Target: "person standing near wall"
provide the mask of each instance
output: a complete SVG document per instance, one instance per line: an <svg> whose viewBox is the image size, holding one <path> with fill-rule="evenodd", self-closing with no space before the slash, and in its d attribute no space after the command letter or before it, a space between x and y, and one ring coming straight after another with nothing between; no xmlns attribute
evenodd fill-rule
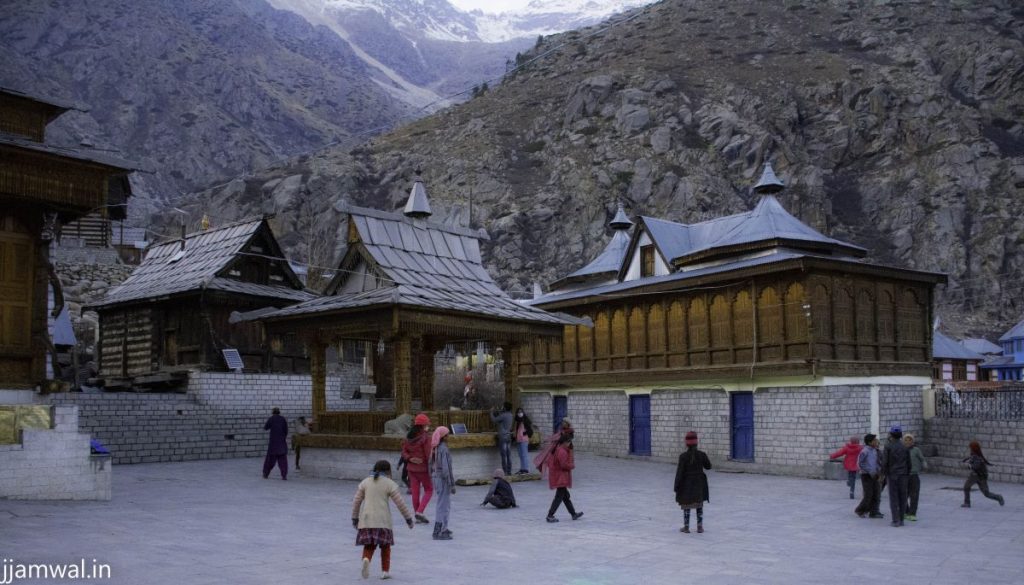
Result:
<svg viewBox="0 0 1024 585"><path fill-rule="evenodd" d="M976 483L985 497L998 501L1001 507L1005 502L1003 496L989 492L987 480L988 477L987 468L991 464L984 456L979 442L975 440L969 443L970 455L962 461L968 464L971 472L964 485L964 502L961 507L967 508L971 507L970 496L971 488Z"/></svg>
<svg viewBox="0 0 1024 585"><path fill-rule="evenodd" d="M266 480L276 463L280 471L282 480L287 480L288 466L287 459L288 447L287 443L288 427L287 420L280 413L280 408L274 407L271 416L264 425L264 430L270 430L268 446L263 467L263 476Z"/></svg>
<svg viewBox="0 0 1024 585"><path fill-rule="evenodd" d="M529 441L533 434L533 427L531 421L522 408L517 408L513 424L513 434L517 445L520 463L520 468L517 474L529 474L529 461L528 457Z"/></svg>
<svg viewBox="0 0 1024 585"><path fill-rule="evenodd" d="M855 513L862 518L866 516L873 518L884 518L879 509L880 504L879 465L878 447L879 443L876 435L869 433L864 436L864 447L858 456L858 465L862 486L862 500L855 509Z"/></svg>
<svg viewBox="0 0 1024 585"><path fill-rule="evenodd" d="M506 476L511 474L511 433L513 421L513 417L511 412L512 406L510 402L504 402L502 410L491 410L490 415L491 420L496 426L496 435L501 464L501 466Z"/></svg>
<svg viewBox="0 0 1024 585"><path fill-rule="evenodd" d="M697 533L703 533L703 503L709 500L709 489L705 470L711 469L711 462L705 453L697 449L698 437L696 432L690 431L685 436L686 451L681 454L678 459L674 488L677 502L684 511L684 526L679 530L684 533L690 533L689 527L692 508L696 509L697 523Z"/></svg>
<svg viewBox="0 0 1024 585"><path fill-rule="evenodd" d="M908 499L906 520L917 521L916 517L920 492L920 472L927 468L927 463L920 448L916 446L913 435L908 433L903 436L904 445L908 450L910 458L911 468L908 485Z"/></svg>
<svg viewBox="0 0 1024 585"><path fill-rule="evenodd" d="M891 519L891 525L895 527L904 526L904 517L907 513L907 508L909 477L911 469L910 456L902 441L902 430L898 424L890 428L890 435L883 453L882 473L888 482Z"/></svg>
<svg viewBox="0 0 1024 585"><path fill-rule="evenodd" d="M381 460L374 465L372 476L365 479L359 484L353 503L352 514L352 526L358 530L356 544L363 546L361 576L366 580L369 576L369 568L375 549L379 546L381 550L381 559L382 579L390 579L391 547L394 543L392 517L389 500L395 503L410 529L414 526L412 513L407 507L400 493L398 485L391 479L391 467L389 461Z"/></svg>
<svg viewBox="0 0 1024 585"><path fill-rule="evenodd" d="M414 424L402 446L401 458L405 461L405 468L409 477L416 523L429 524L429 519L423 514L434 492L428 465L431 452L431 438L429 432L430 421L426 414L420 412L414 419ZM423 490L422 497L420 492L421 486Z"/></svg>
<svg viewBox="0 0 1024 585"><path fill-rule="evenodd" d="M843 456L843 466L847 473L847 484L849 488L849 499L855 499L855 488L858 471L857 461L862 448L859 437L851 436L848 443L835 452L830 455L831 461Z"/></svg>
<svg viewBox="0 0 1024 585"><path fill-rule="evenodd" d="M448 528L450 509L451 495L456 494L455 481L450 454L446 440L449 431L448 427L440 426L435 430L431 439L432 451L430 459L430 466L432 478L437 491L433 540L451 540L454 536Z"/></svg>
<svg viewBox="0 0 1024 585"><path fill-rule="evenodd" d="M300 470L301 445L296 440L297 435L307 435L311 432L306 420L305 417L299 417L298 420L296 430L292 437L292 442L295 455L295 466L296 470Z"/></svg>

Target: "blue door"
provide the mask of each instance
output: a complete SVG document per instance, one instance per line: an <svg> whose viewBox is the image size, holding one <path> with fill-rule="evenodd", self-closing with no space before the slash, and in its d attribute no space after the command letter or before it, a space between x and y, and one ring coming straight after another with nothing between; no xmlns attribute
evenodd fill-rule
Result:
<svg viewBox="0 0 1024 585"><path fill-rule="evenodd" d="M651 450L650 395L635 395L630 397L630 454L635 455L650 456Z"/></svg>
<svg viewBox="0 0 1024 585"><path fill-rule="evenodd" d="M737 460L745 460L752 461L754 457L754 421L753 394L749 392L731 393L731 458Z"/></svg>
<svg viewBox="0 0 1024 585"><path fill-rule="evenodd" d="M561 422L567 415L567 396L555 396L553 399L553 430L556 431L559 429Z"/></svg>

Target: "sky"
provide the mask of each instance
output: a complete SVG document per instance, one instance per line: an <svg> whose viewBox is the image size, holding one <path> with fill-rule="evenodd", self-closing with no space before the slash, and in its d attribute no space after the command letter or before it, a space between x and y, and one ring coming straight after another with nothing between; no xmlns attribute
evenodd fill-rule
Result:
<svg viewBox="0 0 1024 585"><path fill-rule="evenodd" d="M484 12L495 13L507 12L513 10L526 6L530 0L448 0L451 4L461 9L466 10L480 9Z"/></svg>

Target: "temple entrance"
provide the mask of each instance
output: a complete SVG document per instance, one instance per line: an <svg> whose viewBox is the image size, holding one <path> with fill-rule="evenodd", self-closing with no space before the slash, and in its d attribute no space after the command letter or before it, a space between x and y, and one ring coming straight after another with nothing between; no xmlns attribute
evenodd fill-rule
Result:
<svg viewBox="0 0 1024 585"><path fill-rule="evenodd" d="M0 379L6 385L27 386L32 384L32 359L31 316L33 312L33 261L35 253L34 240L30 231L12 215L0 215Z"/></svg>

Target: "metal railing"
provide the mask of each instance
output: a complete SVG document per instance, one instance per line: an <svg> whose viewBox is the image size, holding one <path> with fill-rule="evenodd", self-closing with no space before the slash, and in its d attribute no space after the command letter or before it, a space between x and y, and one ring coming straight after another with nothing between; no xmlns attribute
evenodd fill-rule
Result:
<svg viewBox="0 0 1024 585"><path fill-rule="evenodd" d="M988 384L981 385L949 384L935 386L935 416L943 418L972 418L996 420L1024 420L1024 383L994 385Z"/></svg>

